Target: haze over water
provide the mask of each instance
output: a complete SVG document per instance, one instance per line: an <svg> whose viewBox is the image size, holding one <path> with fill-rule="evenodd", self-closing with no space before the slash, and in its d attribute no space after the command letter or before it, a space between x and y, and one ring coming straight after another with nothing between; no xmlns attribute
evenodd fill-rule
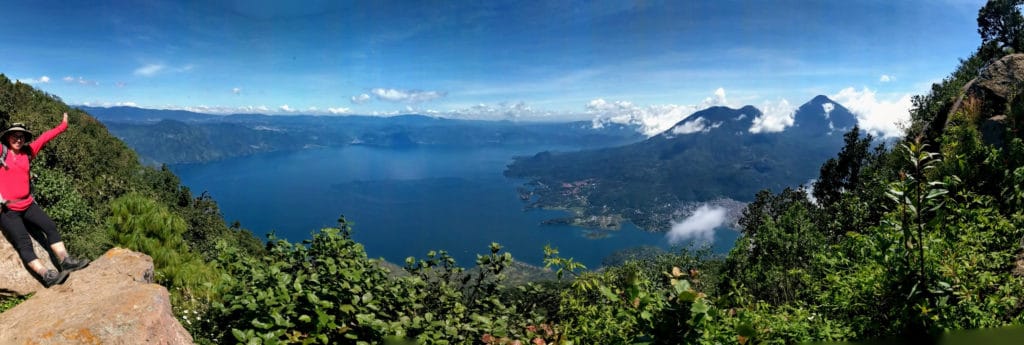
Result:
<svg viewBox="0 0 1024 345"><path fill-rule="evenodd" d="M547 243L558 248L564 257L572 257L592 268L598 268L605 257L619 250L642 246L669 248L664 234L643 232L629 222L619 231L603 233L565 225L541 225L542 220L563 216L563 212L531 209L524 212L525 203L519 200L516 189L523 181L507 179L501 173L514 156L532 154L549 148L534 147L494 148L416 148L403 150L350 146L251 156L209 163L171 166L196 195L206 190L215 198L228 222L236 220L259 236L272 231L279 237L298 242L309 238L314 230L335 225L339 215L344 215L354 226L353 238L364 245L369 257L380 257L401 264L407 256L424 257L429 250L448 250L462 266L473 266L476 254L487 253L490 242L498 242L518 260L537 265L542 264L543 246ZM722 252L730 248L737 234L720 228L716 233L715 252Z"/></svg>

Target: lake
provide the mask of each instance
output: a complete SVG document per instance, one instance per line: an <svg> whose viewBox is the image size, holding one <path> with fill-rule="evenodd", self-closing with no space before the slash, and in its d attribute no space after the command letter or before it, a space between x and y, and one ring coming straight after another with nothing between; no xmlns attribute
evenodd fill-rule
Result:
<svg viewBox="0 0 1024 345"><path fill-rule="evenodd" d="M564 212L532 209L524 210L525 203L519 199L515 188L525 181L504 178L502 172L515 155L531 155L552 147L422 148L396 149L350 146L257 155L201 164L177 165L170 167L195 194L207 191L219 203L226 222L238 221L259 236L271 232L292 242L308 239L316 229L335 226L340 214L353 224L353 238L364 245L368 255L400 264L409 256L421 258L430 250L446 250L463 266L474 266L476 254L487 254L490 242L498 242L518 260L541 266L545 243L558 248L562 257L572 257L593 269L599 267L604 258L618 251L643 246L671 249L663 234L644 232L628 222L620 231L600 232L564 225L541 225L543 220L564 216ZM732 246L737 234L729 229L717 229L713 249L723 253Z"/></svg>

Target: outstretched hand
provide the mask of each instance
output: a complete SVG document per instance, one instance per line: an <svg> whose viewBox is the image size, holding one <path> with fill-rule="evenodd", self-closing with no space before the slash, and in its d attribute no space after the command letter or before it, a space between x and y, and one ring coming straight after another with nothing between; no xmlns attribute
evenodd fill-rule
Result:
<svg viewBox="0 0 1024 345"><path fill-rule="evenodd" d="M69 122L68 121L68 115L65 111L63 114L63 118L62 122L65 123Z"/></svg>

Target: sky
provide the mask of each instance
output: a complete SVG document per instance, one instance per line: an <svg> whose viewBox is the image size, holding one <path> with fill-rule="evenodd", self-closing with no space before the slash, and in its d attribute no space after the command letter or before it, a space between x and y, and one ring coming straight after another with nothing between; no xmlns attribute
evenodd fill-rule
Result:
<svg viewBox="0 0 1024 345"><path fill-rule="evenodd" d="M72 105L109 106L121 105L222 114L232 113L362 115L424 114L443 117L500 120L588 120L637 124L646 134L664 130L693 112L714 105L755 105L767 115L783 116L818 94L828 96L857 114L862 126L880 134L897 135L896 121L906 120L911 96L926 93L930 85L948 75L981 44L975 27L981 0L827 1L276 1L249 0L153 1L0 1L0 73L55 95Z"/></svg>

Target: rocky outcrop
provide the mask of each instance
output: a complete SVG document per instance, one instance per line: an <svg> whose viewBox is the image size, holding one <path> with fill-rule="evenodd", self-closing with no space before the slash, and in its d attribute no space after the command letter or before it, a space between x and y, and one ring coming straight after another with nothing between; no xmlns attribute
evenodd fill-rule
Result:
<svg viewBox="0 0 1024 345"><path fill-rule="evenodd" d="M150 256L125 249L115 248L94 261L89 267L73 273L64 284L40 290L29 299L0 315L0 344L192 344L192 338L173 316L168 292L164 287L152 282L154 265Z"/></svg>
<svg viewBox="0 0 1024 345"><path fill-rule="evenodd" d="M928 136L934 138L944 132L954 114L962 110L970 104L981 120L980 124L984 141L989 144L1001 147L1005 141L1004 135L1006 126L1008 125L1006 116L1007 104L1024 95L1024 54L1012 54L1003 57L987 65L980 71L979 76L968 82L961 91L961 95L954 103L944 117L935 119L931 125L932 134Z"/></svg>
<svg viewBox="0 0 1024 345"><path fill-rule="evenodd" d="M1017 96L1024 94L1024 58L1024 54L1012 54L1003 57L985 67L980 73L977 80L967 93L975 97L982 97L989 103L1001 105L1005 105L1007 101ZM987 114L991 116L996 114Z"/></svg>
<svg viewBox="0 0 1024 345"><path fill-rule="evenodd" d="M44 289L43 285L30 272L20 259L17 252L7 239L0 238L0 295L12 295L23 296ZM49 255L44 246L33 240L35 255L49 268L53 268Z"/></svg>

